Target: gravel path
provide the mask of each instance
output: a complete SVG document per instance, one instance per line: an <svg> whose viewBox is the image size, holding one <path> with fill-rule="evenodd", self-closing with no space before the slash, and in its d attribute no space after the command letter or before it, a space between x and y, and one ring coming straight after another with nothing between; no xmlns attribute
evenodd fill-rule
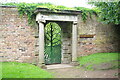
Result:
<svg viewBox="0 0 120 80"><path fill-rule="evenodd" d="M52 69L46 70L51 73L56 77L54 78L117 78L119 77L114 75L117 73L118 73L118 72L117 68L116 70L102 70L88 71L83 70L82 68L78 69L74 67L70 67L72 68L66 68L56 69Z"/></svg>

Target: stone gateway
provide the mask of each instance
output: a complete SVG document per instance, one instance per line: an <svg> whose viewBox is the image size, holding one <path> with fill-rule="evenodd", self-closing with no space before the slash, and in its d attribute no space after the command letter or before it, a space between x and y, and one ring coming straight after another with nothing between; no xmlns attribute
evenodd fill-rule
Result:
<svg viewBox="0 0 120 80"><path fill-rule="evenodd" d="M115 25L109 24L103 24L97 21L97 18L95 14L92 15L92 18L88 17L88 19L84 22L81 17L81 11L69 10L60 10L56 12L50 11L49 9L45 8L39 8L35 11L36 15L36 25L33 25L37 28L33 28L28 25L28 23L26 15L22 16L24 17L20 19L18 11L16 7L4 6L0 6L0 15L1 19L0 24L0 61L11 61L24 62L42 65L45 64L52 64L57 63L61 64L62 63L69 64L73 63L77 61L77 57L81 56L85 56L91 54L98 53L103 52L101 53L108 52L119 52L119 48L118 48L120 37L118 37L118 27L115 27ZM60 27L52 27L53 24ZM47 25L50 25L50 28L46 28Z"/></svg>

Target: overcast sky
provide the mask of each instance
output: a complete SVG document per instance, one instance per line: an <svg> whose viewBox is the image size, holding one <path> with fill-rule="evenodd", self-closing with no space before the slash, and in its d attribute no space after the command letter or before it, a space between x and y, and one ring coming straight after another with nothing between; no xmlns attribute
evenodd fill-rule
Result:
<svg viewBox="0 0 120 80"><path fill-rule="evenodd" d="M3 2L1 3L6 2L22 2L31 3L44 2L49 2L56 5L63 5L69 7L79 7L77 6L81 7L92 8L90 7L92 6L87 4L87 0L0 0L0 2Z"/></svg>

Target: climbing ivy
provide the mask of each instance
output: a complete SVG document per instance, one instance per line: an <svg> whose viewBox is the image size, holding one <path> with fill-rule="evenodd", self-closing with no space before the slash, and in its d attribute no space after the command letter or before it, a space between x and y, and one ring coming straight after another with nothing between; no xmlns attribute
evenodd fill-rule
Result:
<svg viewBox="0 0 120 80"><path fill-rule="evenodd" d="M82 7L75 7L76 10L78 10L82 11L82 17L83 21L86 21L88 17L89 14L90 16L90 18L93 13L97 14L95 13L99 12L94 9L90 9Z"/></svg>
<svg viewBox="0 0 120 80"><path fill-rule="evenodd" d="M4 5L16 6L18 9L18 11L21 17L24 15L27 15L28 19L28 23L32 26L37 22L35 22L35 18L36 14L33 12L37 9L35 8L47 8L52 11L56 12L58 10L56 9L63 10L78 10L82 11L82 18L84 22L87 18L89 14L92 15L92 13L96 13L96 11L94 10L82 7L75 7L71 8L67 7L61 5L57 6L50 3L5 3L7 4L1 4Z"/></svg>

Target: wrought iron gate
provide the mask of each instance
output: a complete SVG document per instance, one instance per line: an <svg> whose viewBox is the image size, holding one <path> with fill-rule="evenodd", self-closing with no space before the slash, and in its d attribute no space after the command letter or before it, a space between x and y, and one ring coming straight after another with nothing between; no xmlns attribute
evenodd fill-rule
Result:
<svg viewBox="0 0 120 80"><path fill-rule="evenodd" d="M54 22L49 22L45 27L45 55L44 53L45 57L44 56L45 60L45 64L48 64L61 63L61 29L58 24L57 24Z"/></svg>

